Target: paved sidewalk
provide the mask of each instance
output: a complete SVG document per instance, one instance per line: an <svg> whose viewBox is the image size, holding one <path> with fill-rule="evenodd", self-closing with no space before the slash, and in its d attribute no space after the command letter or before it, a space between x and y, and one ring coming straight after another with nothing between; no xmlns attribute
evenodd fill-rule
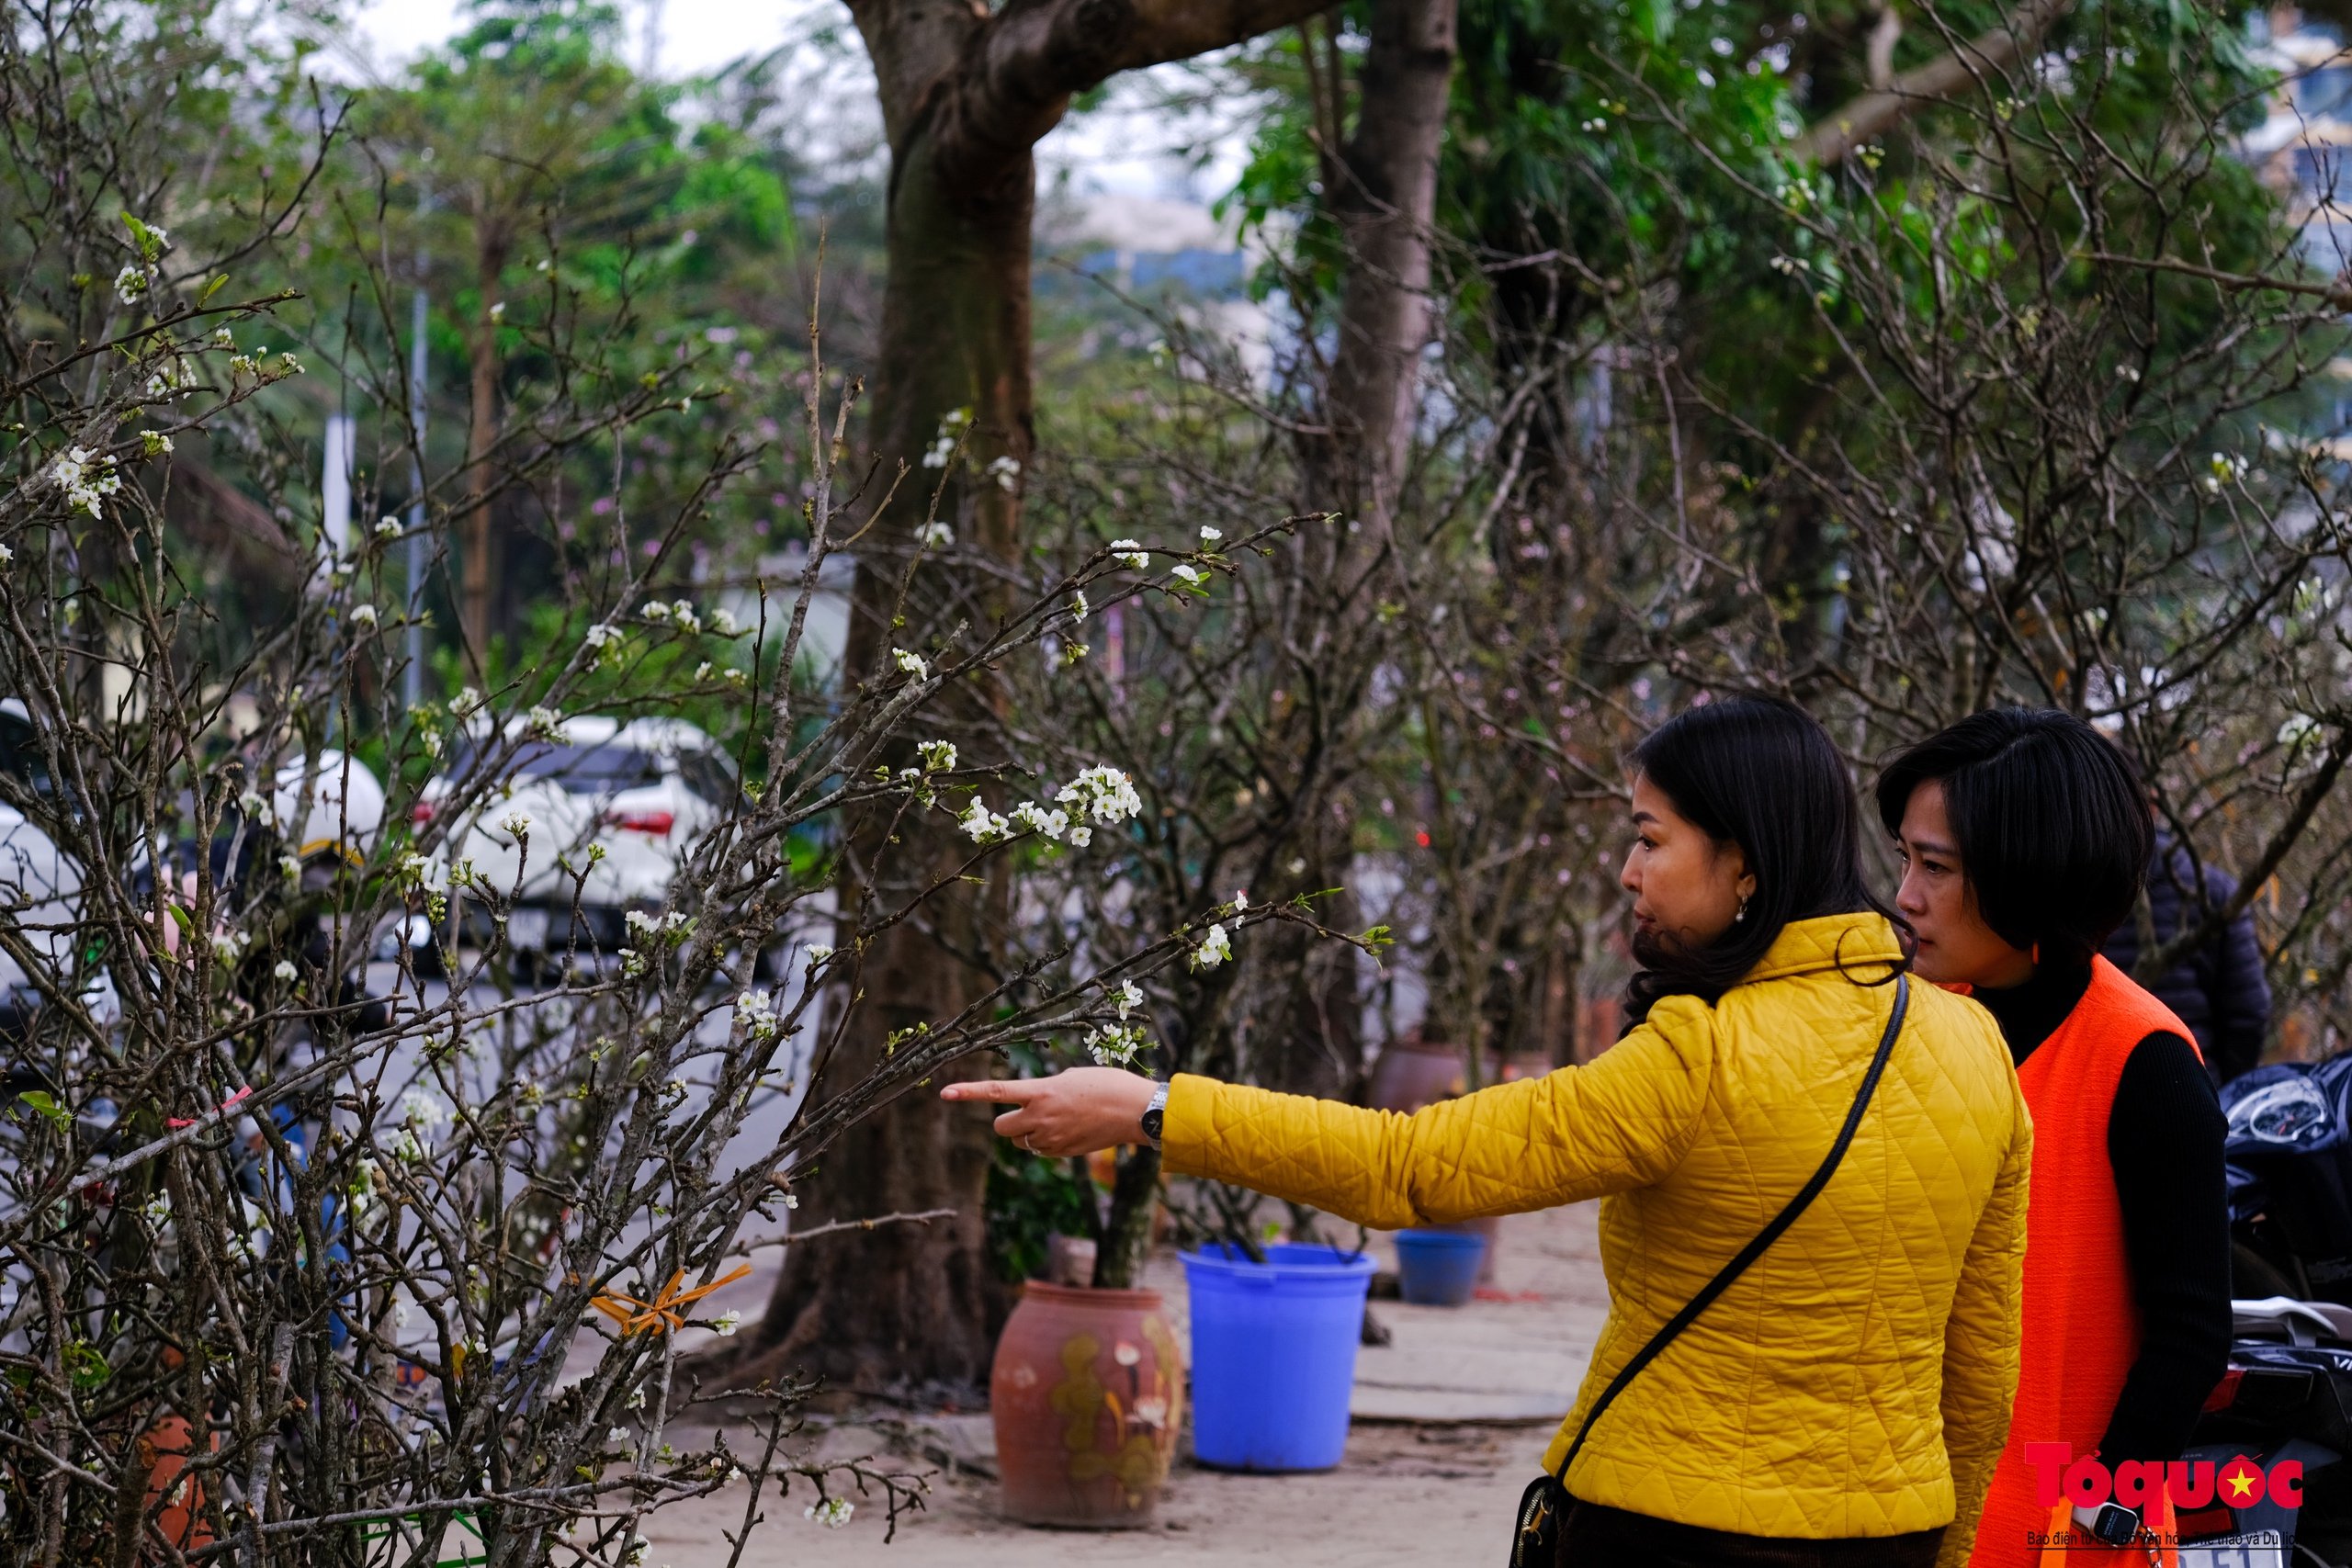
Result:
<svg viewBox="0 0 2352 1568"><path fill-rule="evenodd" d="M1513 1506L1578 1382L1605 1309L1591 1204L1505 1220L1493 1291L1461 1310L1374 1303L1394 1341L1360 1351L1348 1455L1336 1471L1305 1475L1242 1475L1198 1469L1182 1452L1151 1527L1118 1535L1030 1529L1004 1520L997 1511L991 1437L985 1415L865 1426L851 1419L811 1428L815 1452L834 1459L872 1454L933 1472L925 1511L901 1520L896 1540L886 1547L878 1496L839 1530L823 1529L801 1517L807 1496L770 1499L741 1558L744 1564L888 1562L912 1568L1078 1567L1104 1562L1400 1564L1494 1558L1504 1550ZM724 1568L733 1549L721 1532L741 1529L746 1495L740 1485L700 1503L666 1509L648 1522L647 1568ZM1153 1261L1148 1282L1164 1289L1183 1337L1182 1268L1169 1256ZM1374 1238L1385 1266L1394 1260L1385 1237Z"/></svg>

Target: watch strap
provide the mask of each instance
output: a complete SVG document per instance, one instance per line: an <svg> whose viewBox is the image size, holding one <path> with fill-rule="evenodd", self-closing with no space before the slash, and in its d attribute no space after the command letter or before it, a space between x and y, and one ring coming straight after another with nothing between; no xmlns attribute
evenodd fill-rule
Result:
<svg viewBox="0 0 2352 1568"><path fill-rule="evenodd" d="M1165 1110L1171 1085L1164 1080L1157 1086L1139 1122L1145 1136L1155 1149L1161 1145Z"/></svg>

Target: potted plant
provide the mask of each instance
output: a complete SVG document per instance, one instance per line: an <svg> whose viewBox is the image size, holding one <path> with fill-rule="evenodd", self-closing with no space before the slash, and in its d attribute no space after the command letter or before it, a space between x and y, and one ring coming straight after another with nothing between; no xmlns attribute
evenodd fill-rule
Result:
<svg viewBox="0 0 2352 1568"><path fill-rule="evenodd" d="M1016 1519L1034 1524L1120 1529L1148 1523L1173 1456L1185 1396L1183 1359L1157 1291L1134 1287L1132 1265L1117 1285L1101 1287L1102 1225L1099 1192L1083 1162L1042 1159L1001 1142L989 1181L989 1232L1000 1271L1022 1292L997 1345L990 1379L990 1404L1004 1510ZM1080 1285L1046 1278L1057 1255L1083 1256L1083 1248L1055 1246L1069 1236L1086 1238L1096 1248L1095 1280Z"/></svg>

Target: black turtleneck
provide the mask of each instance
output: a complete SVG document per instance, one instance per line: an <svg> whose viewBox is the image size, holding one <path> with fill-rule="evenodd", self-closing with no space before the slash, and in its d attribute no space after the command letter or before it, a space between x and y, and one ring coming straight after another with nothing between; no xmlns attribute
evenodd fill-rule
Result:
<svg viewBox="0 0 2352 1568"><path fill-rule="evenodd" d="M2229 1230L2223 1147L2227 1129L2211 1078L2188 1040L2157 1031L2134 1046L2115 1089L2107 1137L2142 1332L2140 1350L2120 1393L2098 1452L2105 1462L2175 1461L2188 1441L2202 1404L2226 1368L2231 1330ZM2018 1066L2056 1030L2081 1000L2089 984L2089 968L2044 964L2023 985L2004 990L1977 987L1973 995L1994 1014ZM2044 1119L2064 1111L2044 1107Z"/></svg>

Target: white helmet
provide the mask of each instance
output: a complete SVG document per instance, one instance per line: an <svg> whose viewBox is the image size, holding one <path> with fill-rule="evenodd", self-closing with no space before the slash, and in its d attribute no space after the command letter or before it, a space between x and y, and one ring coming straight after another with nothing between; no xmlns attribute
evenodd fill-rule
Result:
<svg viewBox="0 0 2352 1568"><path fill-rule="evenodd" d="M313 760L298 758L285 764L277 773L273 794L273 814L301 861L334 851L354 863L363 861L379 837L385 816L386 794L380 783L367 764L339 750L327 748Z"/></svg>

